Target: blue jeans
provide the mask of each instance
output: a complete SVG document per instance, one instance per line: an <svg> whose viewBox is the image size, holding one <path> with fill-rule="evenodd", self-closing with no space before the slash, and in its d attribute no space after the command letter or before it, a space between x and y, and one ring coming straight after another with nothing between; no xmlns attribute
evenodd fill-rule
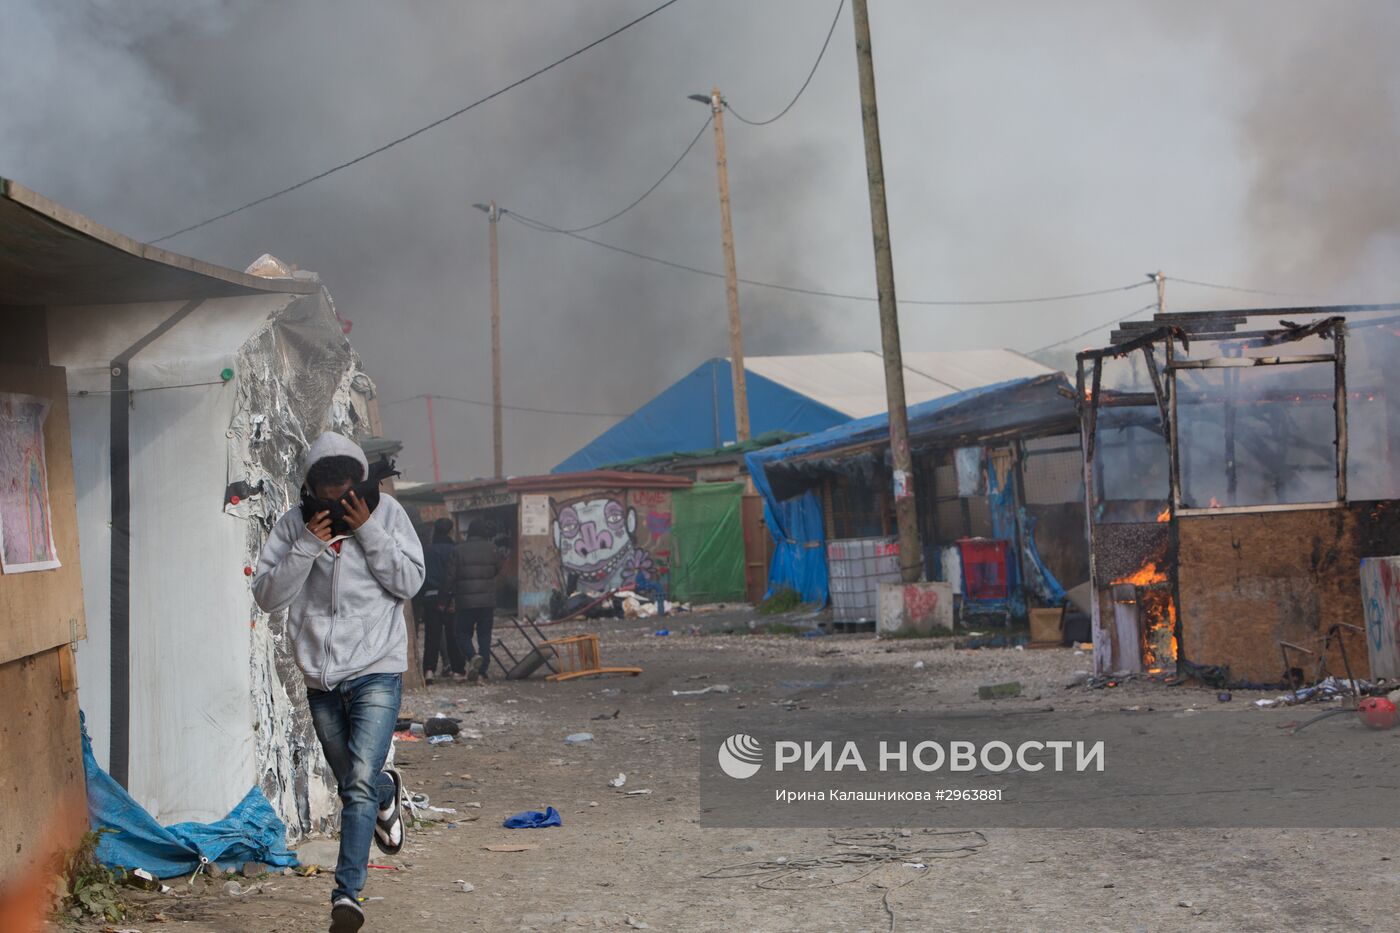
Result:
<svg viewBox="0 0 1400 933"><path fill-rule="evenodd" d="M371 842L379 810L389 806L394 800L394 782L383 770L398 715L402 692L402 674L371 674L343 682L330 691L308 690L308 700L314 726L325 756L335 776L342 805L340 845L332 900L343 895L355 899L365 884Z"/></svg>

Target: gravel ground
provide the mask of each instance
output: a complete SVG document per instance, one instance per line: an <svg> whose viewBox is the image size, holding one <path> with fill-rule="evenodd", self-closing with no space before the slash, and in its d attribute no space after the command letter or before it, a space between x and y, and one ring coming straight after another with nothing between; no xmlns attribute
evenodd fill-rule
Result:
<svg viewBox="0 0 1400 933"><path fill-rule="evenodd" d="M370 873L367 929L400 931L632 929L695 931L745 930L1156 931L1392 930L1400 907L1400 871L1391 859L1400 831L1286 830L986 830L986 846L912 870L896 864L872 872L823 872L819 888L761 890L750 877L716 881L701 876L731 864L836 852L826 831L701 829L698 811L696 722L701 712L791 701L801 710L894 710L1122 708L1199 709L1205 735L1212 715L1248 715L1283 722L1287 711L1251 709L1244 694L1223 705L1211 690L1132 681L1110 690L1065 687L1091 660L1075 650L954 649L944 641L878 641L869 635L797 636L689 634L693 621L671 619L671 637L651 637L646 622L588 622L602 639L604 663L642 665L644 675L567 682L494 682L488 686L440 685L407 697L405 707L418 717L446 711L480 736L443 747L401 744L398 758L411 788L458 812L412 832L404 852ZM140 914L124 928L243 933L324 929L331 878L276 876L246 883L252 893L230 897L222 881L179 887L178 896L141 896ZM505 815L549 805L560 809L563 828L513 832L499 826ZM1021 680L1023 696L986 703L975 698L978 684ZM303 847L305 860L333 862L334 841L318 840ZM703 632L745 625L747 614L700 618ZM730 693L675 698L670 691L729 684ZM563 736L583 730L596 737L584 746L565 746ZM488 852L484 846L521 843L536 847L522 852ZM628 777L621 792L606 785L621 771ZM553 628L551 636L585 630L582 625Z"/></svg>

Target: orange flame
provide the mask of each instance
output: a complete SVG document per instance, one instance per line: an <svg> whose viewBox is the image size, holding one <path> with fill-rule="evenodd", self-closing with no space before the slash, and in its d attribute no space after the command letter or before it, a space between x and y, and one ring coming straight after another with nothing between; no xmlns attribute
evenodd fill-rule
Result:
<svg viewBox="0 0 1400 933"><path fill-rule="evenodd" d="M1134 573L1112 582L1119 584L1131 584L1137 586L1149 586L1167 581L1167 576L1164 571L1159 570L1155 562L1150 562Z"/></svg>
<svg viewBox="0 0 1400 933"><path fill-rule="evenodd" d="M1170 521L1171 514L1170 507L1166 507L1156 516L1156 523L1165 523Z"/></svg>
<svg viewBox="0 0 1400 933"><path fill-rule="evenodd" d="M1175 664L1178 654L1178 647L1175 635L1176 609L1170 594L1160 585L1168 582L1167 573L1154 562L1149 562L1136 572L1113 581L1116 584L1130 584L1138 588L1149 588L1148 592L1139 591L1136 598L1144 628L1142 644L1142 657L1145 669L1152 674L1162 673L1167 667Z"/></svg>
<svg viewBox="0 0 1400 933"><path fill-rule="evenodd" d="M1209 507L1213 509L1221 508L1221 504L1216 497L1212 496L1209 503Z"/></svg>

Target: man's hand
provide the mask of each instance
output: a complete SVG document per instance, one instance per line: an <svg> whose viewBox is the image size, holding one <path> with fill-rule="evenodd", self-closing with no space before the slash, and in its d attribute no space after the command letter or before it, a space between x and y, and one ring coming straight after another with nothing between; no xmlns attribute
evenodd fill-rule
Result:
<svg viewBox="0 0 1400 933"><path fill-rule="evenodd" d="M314 535L322 541L328 542L332 539L330 514L327 510L316 513L306 527Z"/></svg>
<svg viewBox="0 0 1400 933"><path fill-rule="evenodd" d="M342 499L341 504L345 509L346 522L351 529L356 531L370 519L371 511L352 489L347 499Z"/></svg>

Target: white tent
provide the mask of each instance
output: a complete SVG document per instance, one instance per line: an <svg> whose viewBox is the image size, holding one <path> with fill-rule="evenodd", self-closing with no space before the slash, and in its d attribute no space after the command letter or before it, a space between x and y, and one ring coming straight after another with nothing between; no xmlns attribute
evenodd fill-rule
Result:
<svg viewBox="0 0 1400 933"><path fill-rule="evenodd" d="M266 616L256 609L246 576L273 521L295 501L308 442L326 428L359 437L369 433L373 383L364 375L324 289L304 273L271 279L225 269L135 242L6 179L0 179L0 292L19 310L17 339L35 342L34 355L66 369L87 640L78 643L78 695L97 758L161 823L222 818L255 785L265 792L294 837L327 828L337 812L333 786L305 707L304 688L283 636L284 614Z"/></svg>
<svg viewBox="0 0 1400 933"><path fill-rule="evenodd" d="M245 568L253 566L266 529L295 499L305 446L323 429L365 433L371 383L363 376L324 295L271 294L123 307L80 306L50 312L50 358L67 369L88 637L78 650L80 698L99 763L125 777L131 794L163 823L221 818L254 784L261 786L294 834L320 829L333 813L333 788L305 711L301 682L282 638L282 618L262 615L252 601ZM112 500L123 454L129 462L129 566L123 623L120 504ZM125 365L129 391L113 390L123 353L162 327ZM121 664L121 627L128 631L129 663ZM125 425L114 401L126 398Z"/></svg>

